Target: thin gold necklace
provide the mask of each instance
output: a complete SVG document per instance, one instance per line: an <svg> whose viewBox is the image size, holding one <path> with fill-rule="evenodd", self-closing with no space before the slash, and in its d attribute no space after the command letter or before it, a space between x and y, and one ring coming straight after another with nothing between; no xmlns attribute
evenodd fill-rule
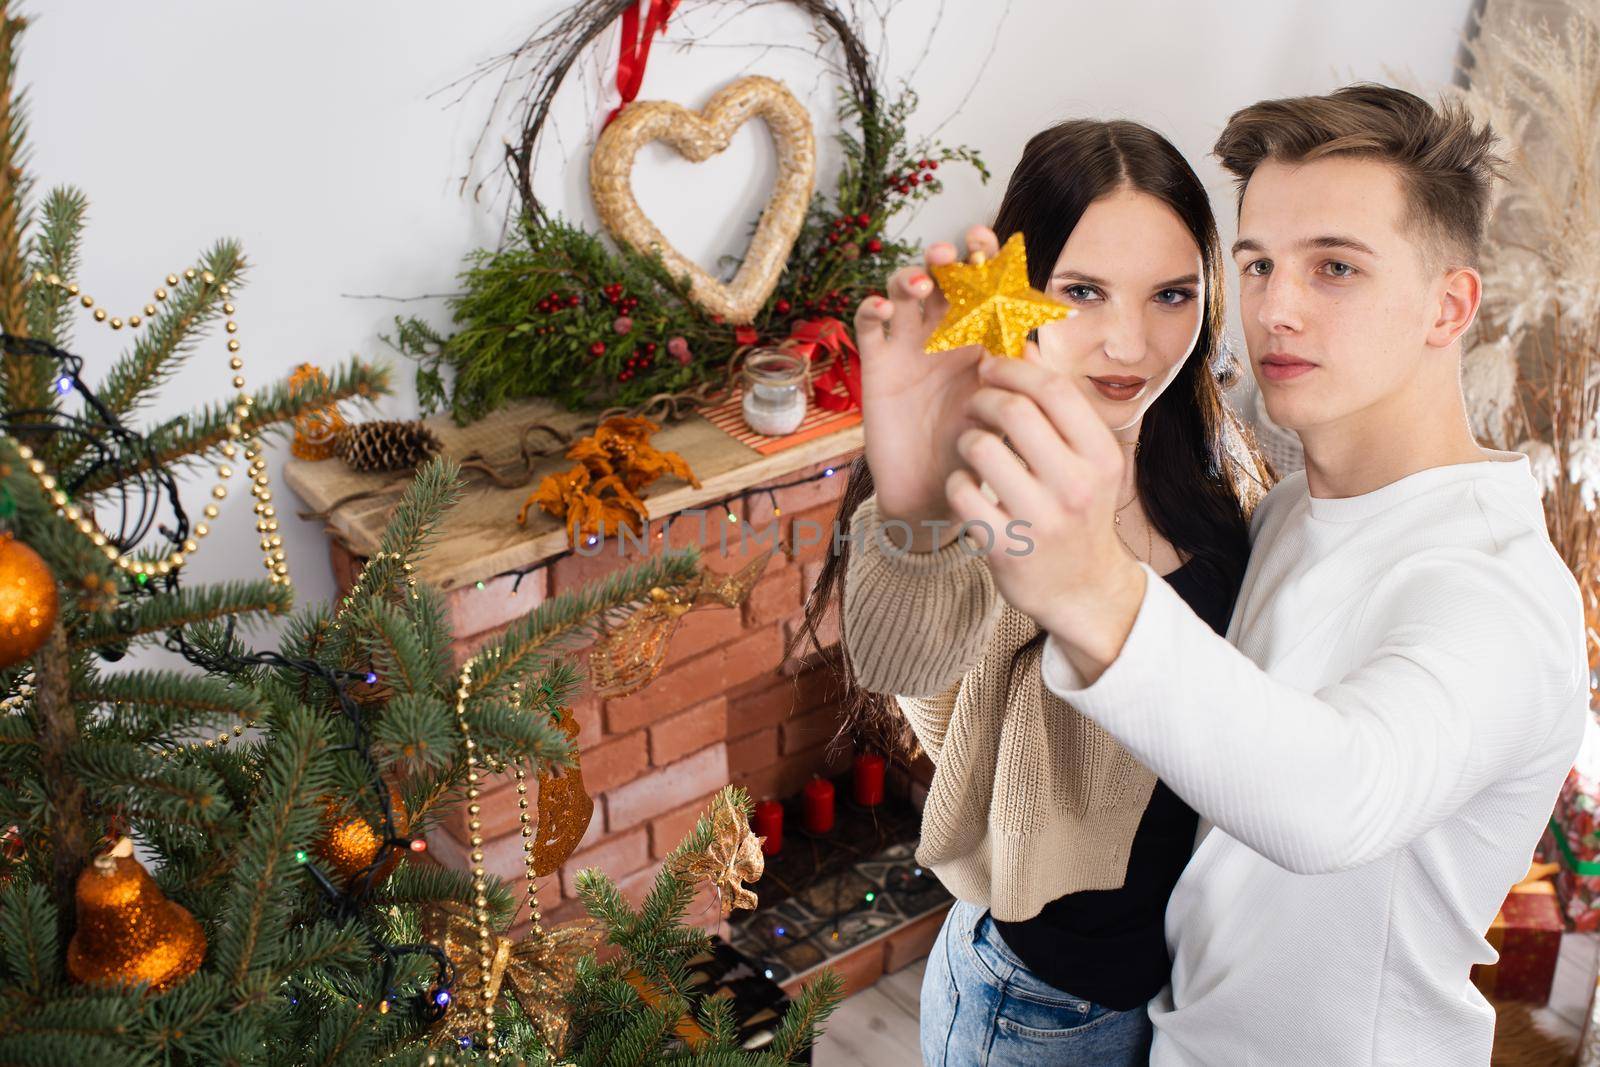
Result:
<svg viewBox="0 0 1600 1067"><path fill-rule="evenodd" d="M1117 508L1113 515L1114 526L1119 528L1122 524L1122 511L1138 499L1137 480L1135 490L1129 500ZM1147 532L1147 550L1143 562L1149 563L1153 555L1153 526L1149 521L1147 516L1146 522ZM1114 531L1119 539L1135 560L1141 559L1122 536L1119 529ZM1131 442L1117 442L1123 447L1134 447L1136 457L1139 450L1139 440Z"/></svg>
<svg viewBox="0 0 1600 1067"><path fill-rule="evenodd" d="M1120 531L1114 531L1124 546L1135 559L1149 564L1153 556L1153 525L1146 519L1147 532L1147 548L1146 555L1142 560L1122 536Z"/></svg>
<svg viewBox="0 0 1600 1067"><path fill-rule="evenodd" d="M1121 512L1138 498L1138 490L1136 481L1134 492L1127 502L1117 508L1114 513L1114 525L1120 526L1122 522ZM1137 458L1140 443L1137 439L1131 442L1118 442L1120 447L1134 447L1134 454Z"/></svg>

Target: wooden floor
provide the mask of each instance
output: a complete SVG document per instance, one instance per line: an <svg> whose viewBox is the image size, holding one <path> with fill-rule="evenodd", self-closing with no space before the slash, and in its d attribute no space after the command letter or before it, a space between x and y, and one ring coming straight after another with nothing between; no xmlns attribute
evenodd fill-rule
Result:
<svg viewBox="0 0 1600 1067"><path fill-rule="evenodd" d="M916 1067L920 1062L918 1034L918 1001L925 959L881 979L877 984L847 999L831 1018L814 1054L815 1067ZM1564 938L1551 1001L1533 1013L1542 1031L1576 1044L1590 997L1597 956L1600 952L1600 936L1589 934L1568 934Z"/></svg>
<svg viewBox="0 0 1600 1067"><path fill-rule="evenodd" d="M830 1018L823 1035L814 1051L813 1064L817 1067L914 1067L920 1063L918 1020L919 993L926 962L925 958L880 979L876 984L848 998Z"/></svg>

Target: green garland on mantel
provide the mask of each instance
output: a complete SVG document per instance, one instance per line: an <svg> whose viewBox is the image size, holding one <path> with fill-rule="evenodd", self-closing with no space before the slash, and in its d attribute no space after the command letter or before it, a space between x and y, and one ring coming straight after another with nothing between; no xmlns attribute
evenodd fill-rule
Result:
<svg viewBox="0 0 1600 1067"><path fill-rule="evenodd" d="M448 335L417 316L395 316L395 332L382 339L417 363L416 388L423 414L448 408L457 423L466 423L520 398L547 397L574 411L641 405L666 393L703 397L727 380L729 362L744 344L781 342L802 321L825 317L849 319L861 298L881 291L882 280L921 251L918 245L886 236L888 220L942 189L940 165L969 164L986 183L990 174L975 149L907 139L906 121L918 102L909 86L887 106L870 83L852 68L851 90L841 89L838 113L843 161L832 194L816 193L778 285L750 327L734 327L687 300L688 279L673 277L659 260L600 237L528 200L504 248L473 250L459 275L462 290L447 300L456 330ZM726 256L724 279L737 267L737 259ZM842 39L848 57L860 42Z"/></svg>

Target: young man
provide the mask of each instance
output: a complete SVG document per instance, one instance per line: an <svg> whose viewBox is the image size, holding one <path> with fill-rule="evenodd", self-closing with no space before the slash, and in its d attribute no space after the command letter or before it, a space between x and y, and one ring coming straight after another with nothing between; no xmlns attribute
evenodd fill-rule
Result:
<svg viewBox="0 0 1600 1067"><path fill-rule="evenodd" d="M1250 359L1273 421L1300 434L1307 462L1261 502L1252 521L1252 559L1226 641L1216 636L1150 569L1130 559L1112 533L1122 453L1078 391L1035 360L984 359L961 452L970 467L950 477L947 496L960 517L1002 529L1015 518L1030 521L1031 553L990 552L991 573L1007 600L1050 632L1041 669L1047 686L1110 732L1203 816L1198 846L1170 901L1165 929L1175 958L1170 987L1152 1006L1155 1065L1488 1064L1495 1017L1469 980L1470 966L1497 958L1483 937L1510 885L1521 877L1579 744L1588 704L1587 666L1577 585L1547 540L1539 491L1523 455L1480 449L1470 432L1459 382L1460 345L1481 300L1475 261L1494 177L1493 136L1463 113L1394 89L1363 84L1325 96L1266 102L1234 114L1216 151L1241 184L1237 262Z"/></svg>

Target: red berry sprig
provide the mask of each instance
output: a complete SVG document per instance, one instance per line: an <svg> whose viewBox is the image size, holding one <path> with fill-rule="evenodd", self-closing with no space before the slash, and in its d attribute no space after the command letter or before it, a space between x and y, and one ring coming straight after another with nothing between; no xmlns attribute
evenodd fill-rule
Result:
<svg viewBox="0 0 1600 1067"><path fill-rule="evenodd" d="M624 314L629 314L637 308L639 304L638 298L628 294L620 283L610 283L602 288L602 292L607 302Z"/></svg>
<svg viewBox="0 0 1600 1067"><path fill-rule="evenodd" d="M919 183L926 184L935 181L933 171L938 170L939 160L925 158L909 162L903 172L893 172L885 177L885 186L902 195L906 195L912 192Z"/></svg>

